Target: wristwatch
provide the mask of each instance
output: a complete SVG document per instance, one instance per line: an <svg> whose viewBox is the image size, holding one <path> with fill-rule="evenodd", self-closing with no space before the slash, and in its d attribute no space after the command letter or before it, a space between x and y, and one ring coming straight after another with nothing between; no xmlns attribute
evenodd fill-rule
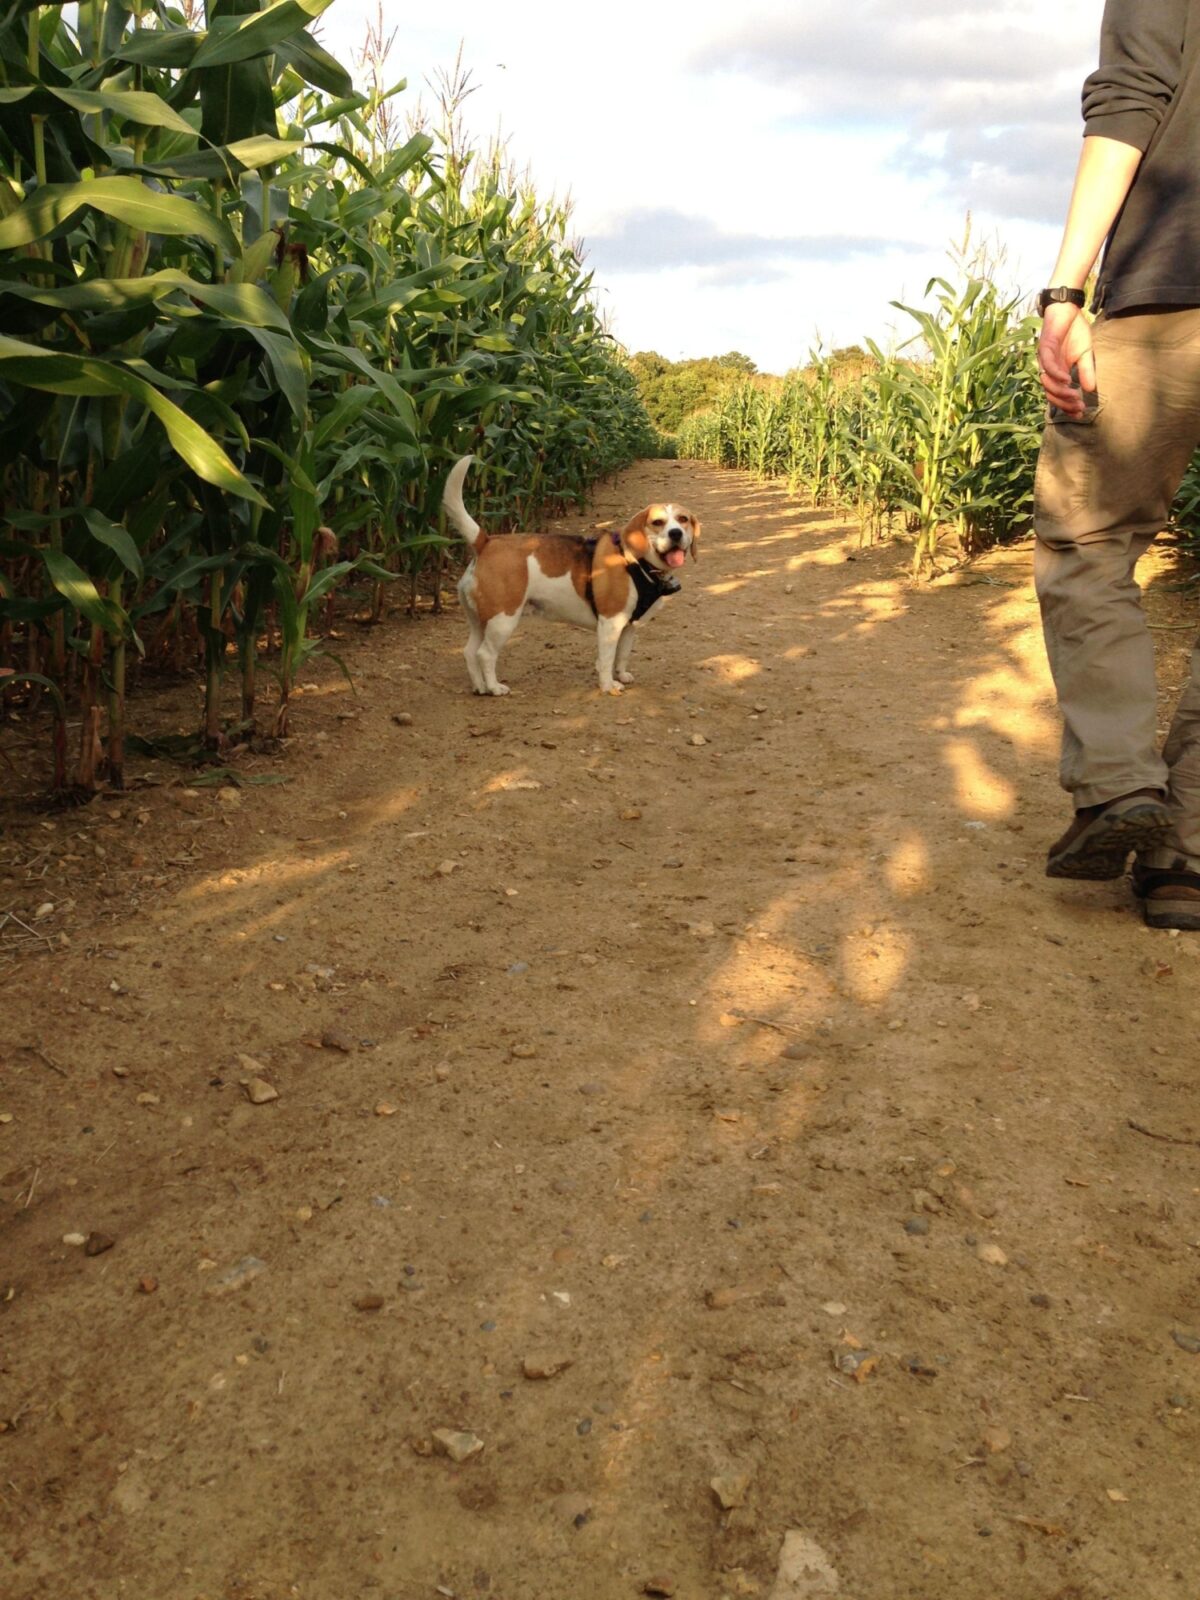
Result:
<svg viewBox="0 0 1200 1600"><path fill-rule="evenodd" d="M1082 289L1063 286L1042 289L1037 298L1036 306L1039 315L1044 315L1049 305L1064 303L1083 308L1086 303L1086 292Z"/></svg>

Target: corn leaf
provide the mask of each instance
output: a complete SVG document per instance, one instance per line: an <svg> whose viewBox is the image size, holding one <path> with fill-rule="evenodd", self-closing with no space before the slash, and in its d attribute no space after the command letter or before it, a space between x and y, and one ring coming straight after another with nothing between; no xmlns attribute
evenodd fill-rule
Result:
<svg viewBox="0 0 1200 1600"><path fill-rule="evenodd" d="M11 295L50 308L71 311L119 311L146 301L160 302L179 292L233 322L290 333L290 323L271 297L261 286L246 284L213 284L194 279L176 269L166 269L141 279L91 279L62 288L43 288L34 284L0 280L0 299Z"/></svg>
<svg viewBox="0 0 1200 1600"><path fill-rule="evenodd" d="M264 328L247 325L246 332L258 343L265 353L276 381L295 416L301 420L305 415L308 402L308 381L298 347L292 338Z"/></svg>
<svg viewBox="0 0 1200 1600"><path fill-rule="evenodd" d="M140 582L144 579L144 567L141 555L134 540L127 529L112 521L101 512L92 507L81 507L78 513L95 539L114 553L128 572Z"/></svg>
<svg viewBox="0 0 1200 1600"><path fill-rule="evenodd" d="M263 10L235 18L224 14L217 17L192 61L192 69L209 68L242 61L272 49L327 10L333 0L275 0Z"/></svg>
<svg viewBox="0 0 1200 1600"><path fill-rule="evenodd" d="M93 582L73 560L60 550L48 548L39 551L53 586L76 611L111 635L120 636L126 633L129 617L122 609L100 595Z"/></svg>
<svg viewBox="0 0 1200 1600"><path fill-rule="evenodd" d="M231 254L236 254L237 246L227 225L191 200L154 191L133 177L115 176L67 184L48 184L34 190L22 205L0 223L0 252L35 243L69 222L85 208L93 208L137 230L152 234L195 237L226 249Z"/></svg>
<svg viewBox="0 0 1200 1600"><path fill-rule="evenodd" d="M143 126L165 128L195 138L196 129L156 94L135 90L89 91L49 85L31 85L22 87L0 89L0 105L22 104L30 114L54 115L62 103L84 115L110 113L125 121Z"/></svg>
<svg viewBox="0 0 1200 1600"><path fill-rule="evenodd" d="M151 176L180 179L218 179L232 185L244 173L280 163L306 149L302 141L282 139L269 134L239 140L215 148L190 151L128 169Z"/></svg>
<svg viewBox="0 0 1200 1600"><path fill-rule="evenodd" d="M97 396L124 395L139 401L160 420L176 452L205 482L261 505L266 504L218 444L205 430L143 377L128 368L95 359L54 352L0 335L0 378L53 393Z"/></svg>
<svg viewBox="0 0 1200 1600"><path fill-rule="evenodd" d="M219 29L237 27L261 16L258 0L210 0L208 11L210 26L208 40L194 58L192 71L198 81L202 113L201 136L214 146L227 146L240 140L279 133L269 62L262 53L222 60L205 60L205 50Z"/></svg>
<svg viewBox="0 0 1200 1600"><path fill-rule="evenodd" d="M336 97L349 97L353 92L353 82L346 70L305 30L279 40L274 47L277 59L285 63L306 83Z"/></svg>

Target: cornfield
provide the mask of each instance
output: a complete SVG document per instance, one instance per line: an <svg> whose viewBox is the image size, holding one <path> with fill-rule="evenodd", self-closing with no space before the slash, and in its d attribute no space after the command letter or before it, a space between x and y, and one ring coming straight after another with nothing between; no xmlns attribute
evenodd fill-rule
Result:
<svg viewBox="0 0 1200 1600"><path fill-rule="evenodd" d="M80 0L78 7L0 0L0 710L46 699L52 712L56 787L122 786L130 679L159 662L204 666L203 743L216 750L258 715L260 665L279 678L270 731L286 733L290 687L318 641L314 624L336 587L350 578L373 585L376 616L386 583L442 563L446 545L437 505L446 464L469 448L483 460L481 489L499 525L583 501L592 482L654 446L634 382L600 322L565 210L513 176L500 149L475 159L465 146L453 94L440 127L398 129L391 88L378 75L364 94L309 30L332 0L209 0L202 17L198 0ZM227 716L222 683L232 669L241 683L237 717ZM80 723L72 768L67 719Z"/></svg>
<svg viewBox="0 0 1200 1600"><path fill-rule="evenodd" d="M1028 525L1032 506L1033 475L1043 412L1034 359L1035 323L986 276L968 276L960 286L940 277L928 285L934 309L894 304L918 325L911 342L888 354L868 340L871 360L846 377L827 354L815 351L806 368L773 386L756 379L735 387L716 408L686 419L678 434L678 453L741 468L764 477L783 478L815 506L854 507L866 539L891 530L898 517L915 535L914 570L932 567L942 534L951 529L969 551Z"/></svg>

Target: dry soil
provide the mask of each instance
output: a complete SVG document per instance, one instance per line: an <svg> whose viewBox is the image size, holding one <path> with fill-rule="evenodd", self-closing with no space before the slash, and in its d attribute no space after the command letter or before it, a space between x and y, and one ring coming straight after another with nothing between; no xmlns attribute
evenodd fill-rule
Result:
<svg viewBox="0 0 1200 1600"><path fill-rule="evenodd" d="M700 560L633 654L639 682L618 699L597 693L587 635L526 621L506 655L507 700L469 694L456 608L343 640L358 695L330 663L311 667L283 756L246 758L241 770L286 784L190 792L171 770L133 761L158 784L52 816L9 801L0 848L0 911L12 911L0 953L0 1591L7 1600L619 1600L641 1594L878 1600L1193 1600L1200 1592L1200 1137L1196 1033L1200 938L1145 931L1126 885L1058 885L1043 878L1043 852L1068 815L1054 779L1057 729L1023 547L993 555L951 583L912 587L898 546L860 550L856 531L735 473L661 462L628 471L574 527L664 495L688 501L705 523ZM1190 643L1165 556L1146 573L1169 700ZM191 686L148 695L138 718L194 723ZM483 1442L461 1463L441 1453L445 1429ZM776 1580L785 1535L813 1559Z"/></svg>

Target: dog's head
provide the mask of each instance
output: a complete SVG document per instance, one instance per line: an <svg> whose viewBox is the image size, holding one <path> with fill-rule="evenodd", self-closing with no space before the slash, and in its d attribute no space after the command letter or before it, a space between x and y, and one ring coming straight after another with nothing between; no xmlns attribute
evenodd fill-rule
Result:
<svg viewBox="0 0 1200 1600"><path fill-rule="evenodd" d="M701 529L699 521L685 508L673 503L656 503L643 508L623 529L622 541L626 548L639 559L661 568L676 568L682 566L688 552L697 560L697 545Z"/></svg>

